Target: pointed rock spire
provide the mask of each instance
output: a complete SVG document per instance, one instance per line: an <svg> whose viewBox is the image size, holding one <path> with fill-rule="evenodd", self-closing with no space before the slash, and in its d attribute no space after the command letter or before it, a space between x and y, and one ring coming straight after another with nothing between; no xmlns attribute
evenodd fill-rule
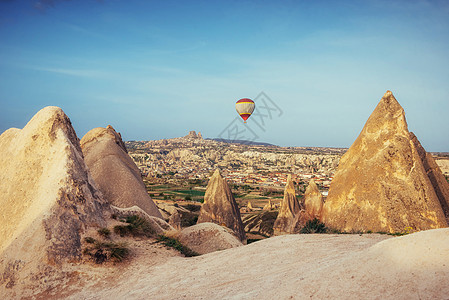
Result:
<svg viewBox="0 0 449 300"><path fill-rule="evenodd" d="M253 210L253 207L251 202L249 201L247 205L247 207L249 210Z"/></svg>
<svg viewBox="0 0 449 300"><path fill-rule="evenodd" d="M120 134L116 132L112 126L109 125L105 128L95 128L88 132L81 140L81 146L85 159L86 164L98 187L105 197L111 204L121 208L128 208L134 206L138 206L151 216L163 218L157 207L147 192L144 184L142 180L140 171L126 151L126 148L121 138Z"/></svg>
<svg viewBox="0 0 449 300"><path fill-rule="evenodd" d="M242 242L246 243L246 236L241 218L239 209L234 197L227 183L220 174L219 169L217 169L211 177L207 186L203 205L202 205L198 219L198 223L210 222L225 226L234 231L236 235Z"/></svg>
<svg viewBox="0 0 449 300"><path fill-rule="evenodd" d="M295 225L295 220L301 209L299 202L296 197L295 189L293 183L290 173L288 176L286 185L284 191L284 197L280 208L279 213L273 227L275 235L276 234L294 233L293 232Z"/></svg>
<svg viewBox="0 0 449 300"><path fill-rule="evenodd" d="M444 227L448 226L439 200L426 172L415 145L410 137L404 111L391 92L387 91L369 118L357 139L341 159L330 188L328 196L323 208L323 214L322 219L328 227L344 231L403 232L406 227L411 227L415 230L421 230Z"/></svg>
<svg viewBox="0 0 449 300"><path fill-rule="evenodd" d="M273 209L273 205L271 201L271 199L269 199L269 201L263 208L263 210L267 210L268 211Z"/></svg>
<svg viewBox="0 0 449 300"><path fill-rule="evenodd" d="M310 216L311 220L312 219L316 218L320 220L322 211L323 205L324 204L322 195L313 179L311 179L308 186L307 187L304 196L304 205L306 213Z"/></svg>
<svg viewBox="0 0 449 300"><path fill-rule="evenodd" d="M23 129L9 129L0 136L0 210L0 273L5 276L0 282L0 289L23 283L34 271L34 276L43 271L53 275L54 267L65 261L75 261L80 259L82 254L81 244L83 233L91 226L106 226L104 214L109 210L109 206L96 189L95 185L86 168L78 139L69 119L59 107L46 107L38 112Z"/></svg>

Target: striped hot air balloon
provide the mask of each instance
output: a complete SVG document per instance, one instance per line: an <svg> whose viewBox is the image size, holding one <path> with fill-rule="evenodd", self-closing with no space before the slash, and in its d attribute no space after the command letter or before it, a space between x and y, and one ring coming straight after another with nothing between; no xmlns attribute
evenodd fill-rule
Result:
<svg viewBox="0 0 449 300"><path fill-rule="evenodd" d="M246 98L245 98L238 100L236 103L236 110L244 121L245 124L246 122L246 120L250 117L253 112L255 108L255 104L253 100Z"/></svg>

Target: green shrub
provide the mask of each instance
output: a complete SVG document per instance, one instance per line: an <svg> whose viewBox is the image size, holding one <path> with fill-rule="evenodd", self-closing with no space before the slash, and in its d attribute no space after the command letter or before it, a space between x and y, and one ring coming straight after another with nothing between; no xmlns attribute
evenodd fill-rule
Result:
<svg viewBox="0 0 449 300"><path fill-rule="evenodd" d="M324 223L322 223L316 218L312 220L309 220L305 225L300 231L300 233L306 234L317 233L325 233L327 232L327 228L326 228Z"/></svg>
<svg viewBox="0 0 449 300"><path fill-rule="evenodd" d="M113 229L114 233L120 235L122 237L126 236L130 234L130 230L129 230L128 226L122 225L115 225Z"/></svg>
<svg viewBox="0 0 449 300"><path fill-rule="evenodd" d="M99 234L104 237L107 238L109 237L111 232L110 231L108 228L102 228L98 229L98 234Z"/></svg>
<svg viewBox="0 0 449 300"><path fill-rule="evenodd" d="M186 257L191 257L200 255L198 253L185 246L184 246L176 239L168 237L163 235L159 235L157 239L157 241L161 243L167 247L174 248Z"/></svg>
<svg viewBox="0 0 449 300"><path fill-rule="evenodd" d="M114 233L115 233L123 237L128 235L139 236L145 236L150 237L154 236L156 232L154 231L149 222L145 219L141 217L136 215L131 215L133 216L128 216L124 221L129 225L118 225L114 226Z"/></svg>
<svg viewBox="0 0 449 300"><path fill-rule="evenodd" d="M94 238L90 237L85 237L84 240L86 243L92 244L96 242L96 241Z"/></svg>
<svg viewBox="0 0 449 300"><path fill-rule="evenodd" d="M92 247L88 247L83 250L83 254L91 256L95 263L100 264L106 261L111 260L117 261L119 262L126 258L130 253L126 243L119 243L107 242L95 241Z"/></svg>
<svg viewBox="0 0 449 300"><path fill-rule="evenodd" d="M117 243L119 244L115 244L109 245L110 255L110 257L118 261L121 261L126 258L129 254L129 250L126 243Z"/></svg>

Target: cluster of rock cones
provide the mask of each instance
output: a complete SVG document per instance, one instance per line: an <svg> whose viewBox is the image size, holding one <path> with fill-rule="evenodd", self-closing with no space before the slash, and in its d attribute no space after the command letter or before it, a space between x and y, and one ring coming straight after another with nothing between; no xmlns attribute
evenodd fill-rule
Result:
<svg viewBox="0 0 449 300"><path fill-rule="evenodd" d="M290 177L285 188L284 197L278 217L274 225L275 234L296 233L310 220L318 219L332 229L343 232L379 232L398 233L448 227L449 213L449 184L431 155L426 152L414 134L408 130L404 111L391 92L387 91L371 115L357 139L341 159L337 171L331 184L328 196L325 203L314 181L312 179L301 203L296 198L293 184Z"/></svg>
<svg viewBox="0 0 449 300"><path fill-rule="evenodd" d="M57 276L59 266L67 262L73 262L82 260L82 248L83 238L86 234L108 226L115 214L123 217L137 215L146 219L156 234L177 231L162 219L161 213L147 192L139 170L128 154L120 134L111 127L92 129L79 141L67 115L58 107L46 107L37 113L23 129L9 129L0 136L0 205L2 209L0 215L0 285L0 291L4 288L36 284L38 278ZM206 223L180 233L176 236L200 254L243 245L246 240L237 206L226 183L218 172L211 179L204 207L201 211L199 223ZM219 226L208 222L215 222L231 229L225 230ZM241 223L236 222L235 213Z"/></svg>

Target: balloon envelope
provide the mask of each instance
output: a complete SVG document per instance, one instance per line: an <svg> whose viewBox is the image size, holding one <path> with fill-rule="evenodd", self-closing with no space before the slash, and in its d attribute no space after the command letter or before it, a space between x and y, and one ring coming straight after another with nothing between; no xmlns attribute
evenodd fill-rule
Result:
<svg viewBox="0 0 449 300"><path fill-rule="evenodd" d="M246 98L244 98L237 101L235 107L236 105L236 110L242 118L246 124L246 120L250 117L253 112L255 108L255 105L253 100Z"/></svg>

